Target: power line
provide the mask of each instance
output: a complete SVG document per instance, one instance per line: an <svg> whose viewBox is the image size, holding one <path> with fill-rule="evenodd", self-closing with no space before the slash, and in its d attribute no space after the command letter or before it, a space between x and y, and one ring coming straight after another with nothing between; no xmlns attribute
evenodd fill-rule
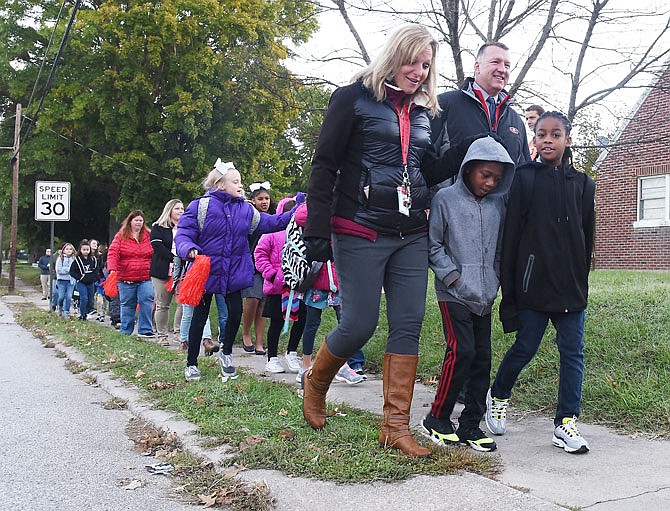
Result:
<svg viewBox="0 0 670 511"><path fill-rule="evenodd" d="M67 0L63 0L63 2L57 16L53 29L46 47L44 53L42 61L29 99L25 109L28 111L31 105L37 89L41 75L43 70L57 30L63 11L64 11ZM21 121L21 130L23 127L23 118Z"/></svg>
<svg viewBox="0 0 670 511"><path fill-rule="evenodd" d="M127 168L136 170L161 179L171 182L175 180L167 177L137 166L94 149L86 146L74 139L56 131L50 128L46 128L46 130L54 134L60 138L68 141L81 148L82 149L122 165ZM34 122L34 120L27 116L24 117Z"/></svg>
<svg viewBox="0 0 670 511"><path fill-rule="evenodd" d="M15 152L12 158L16 158L19 151L20 146L28 139L37 120L47 94L48 94L59 61L64 49L70 31L80 4L80 0L76 0L57 53L54 59L50 73L41 95L40 101L37 109L23 139L20 139Z"/></svg>

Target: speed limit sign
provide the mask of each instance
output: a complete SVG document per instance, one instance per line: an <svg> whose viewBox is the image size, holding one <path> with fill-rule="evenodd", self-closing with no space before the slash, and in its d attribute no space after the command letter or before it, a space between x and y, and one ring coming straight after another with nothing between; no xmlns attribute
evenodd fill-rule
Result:
<svg viewBox="0 0 670 511"><path fill-rule="evenodd" d="M35 181L35 221L70 221L70 182Z"/></svg>

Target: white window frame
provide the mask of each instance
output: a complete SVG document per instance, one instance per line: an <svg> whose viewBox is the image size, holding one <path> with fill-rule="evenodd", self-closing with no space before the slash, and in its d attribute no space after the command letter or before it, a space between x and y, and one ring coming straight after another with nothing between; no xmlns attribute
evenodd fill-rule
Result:
<svg viewBox="0 0 670 511"><path fill-rule="evenodd" d="M661 175L642 176L638 178L637 185L637 212L636 214L637 220L633 225L634 228L656 227L663 226L670 226L670 174L659 174ZM640 207L642 187L642 182L647 179L656 179L660 177L665 177L665 218L661 219L641 219L640 216L641 212Z"/></svg>

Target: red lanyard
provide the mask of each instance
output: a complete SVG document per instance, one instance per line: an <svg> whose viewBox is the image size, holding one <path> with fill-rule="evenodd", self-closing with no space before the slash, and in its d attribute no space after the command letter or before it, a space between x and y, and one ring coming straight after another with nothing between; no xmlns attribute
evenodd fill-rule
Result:
<svg viewBox="0 0 670 511"><path fill-rule="evenodd" d="M400 137L402 160L403 166L406 167L408 162L408 156L410 141L410 135L411 123L409 117L409 105L405 102L401 109L395 108L399 119Z"/></svg>

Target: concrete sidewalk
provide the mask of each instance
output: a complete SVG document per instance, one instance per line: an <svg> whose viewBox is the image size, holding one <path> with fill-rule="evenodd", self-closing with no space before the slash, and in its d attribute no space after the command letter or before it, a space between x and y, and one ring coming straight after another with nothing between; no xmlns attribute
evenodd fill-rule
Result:
<svg viewBox="0 0 670 511"><path fill-rule="evenodd" d="M504 470L493 480L467 473L458 476L418 477L399 483L378 483L363 485L338 485L300 478L289 478L276 471L245 471L244 478L266 481L277 500L277 510L339 510L343 507L360 507L370 511L392 509L448 510L453 509L538 510L568 508L616 511L667 509L670 505L670 440L647 440L619 435L603 427L579 423L580 430L589 442L592 451L584 455L570 455L551 445L552 422L550 417L522 416L516 413L512 404L507 436L495 437ZM215 461L220 461L225 455L225 449L214 451L203 449L198 443L194 425L177 419L171 414L150 408L137 391L102 375L97 379L108 392L130 400L130 411L158 426L177 432L190 449ZM382 401L381 380L373 379L359 385L333 384L328 399L334 402L345 402L357 408L381 413ZM417 384L412 409L411 423L416 426L428 410L435 390ZM264 374L265 357L245 353L239 346L234 349L234 362L239 367L260 374ZM37 291L19 286L26 299L40 307L47 308ZM264 375L269 378L295 384L295 374ZM67 350L68 357L84 358L72 350Z"/></svg>

